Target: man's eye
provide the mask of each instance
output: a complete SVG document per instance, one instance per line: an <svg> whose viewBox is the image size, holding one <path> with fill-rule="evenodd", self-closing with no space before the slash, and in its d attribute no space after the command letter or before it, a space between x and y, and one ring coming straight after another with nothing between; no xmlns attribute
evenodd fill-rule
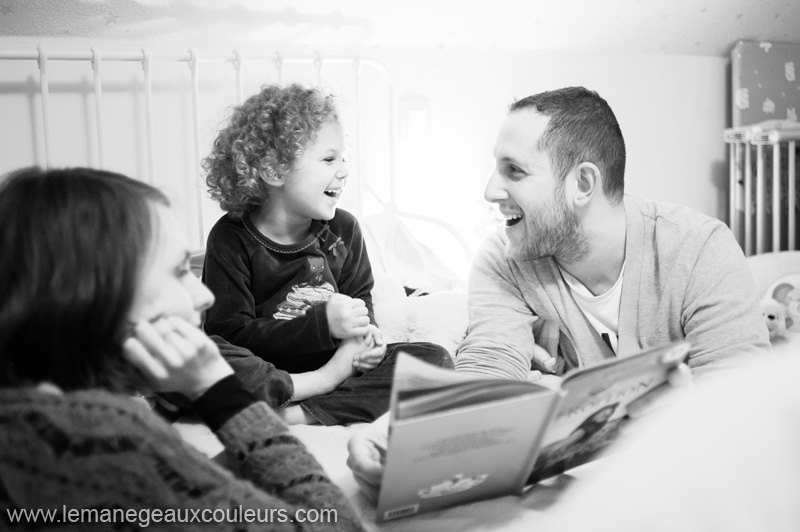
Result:
<svg viewBox="0 0 800 532"><path fill-rule="evenodd" d="M506 174L510 176L510 177L514 177L518 178L523 176L524 172L519 168L513 165L509 165L506 169Z"/></svg>

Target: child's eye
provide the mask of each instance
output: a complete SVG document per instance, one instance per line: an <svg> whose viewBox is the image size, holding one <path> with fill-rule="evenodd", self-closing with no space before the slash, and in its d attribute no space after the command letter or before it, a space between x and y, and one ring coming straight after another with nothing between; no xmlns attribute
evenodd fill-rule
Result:
<svg viewBox="0 0 800 532"><path fill-rule="evenodd" d="M326 162L328 162L330 163L334 161L335 161L336 158L332 156L331 157L327 157L323 160Z"/></svg>

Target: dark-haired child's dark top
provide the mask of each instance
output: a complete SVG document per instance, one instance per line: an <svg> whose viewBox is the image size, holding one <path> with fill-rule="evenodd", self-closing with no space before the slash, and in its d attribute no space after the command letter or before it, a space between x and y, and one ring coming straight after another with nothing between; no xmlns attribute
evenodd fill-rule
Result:
<svg viewBox="0 0 800 532"><path fill-rule="evenodd" d="M318 369L333 356L339 341L331 337L326 316L326 303L332 294L337 292L365 301L371 320L374 324L371 295L373 277L362 233L355 216L338 208L334 218L328 222L312 221L311 235L301 243L289 246L275 243L260 233L246 215L240 221L228 215L220 218L209 233L203 273L204 282L216 297L216 302L206 313L204 326L207 333L218 335L230 342L248 349L261 358L288 372L297 373Z"/></svg>

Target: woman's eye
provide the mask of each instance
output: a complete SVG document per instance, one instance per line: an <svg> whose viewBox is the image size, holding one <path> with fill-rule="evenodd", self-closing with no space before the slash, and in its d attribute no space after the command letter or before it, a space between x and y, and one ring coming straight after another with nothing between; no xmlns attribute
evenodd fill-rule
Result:
<svg viewBox="0 0 800 532"><path fill-rule="evenodd" d="M177 277L181 278L186 276L187 275L192 273L192 270L189 264L186 265L182 265L177 268L175 272Z"/></svg>

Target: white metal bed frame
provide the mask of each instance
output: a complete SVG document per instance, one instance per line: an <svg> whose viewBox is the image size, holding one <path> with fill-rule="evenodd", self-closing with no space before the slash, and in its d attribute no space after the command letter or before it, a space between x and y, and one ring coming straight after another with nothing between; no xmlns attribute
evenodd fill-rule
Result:
<svg viewBox="0 0 800 532"><path fill-rule="evenodd" d="M353 65L357 105L355 126L357 138L361 138L362 114L358 105L362 88L362 69L371 68L385 80L389 103L388 116L388 142L389 199L388 204L370 187L359 180L359 196L365 191L370 193L385 207L390 208L395 215L440 226L454 238L468 257L472 254L470 248L455 227L445 221L400 210L396 207L395 150L397 134L394 90L389 72L384 65L373 59L354 56L327 57L320 53L307 56L285 56L278 52L267 54L243 53L237 50L227 53L198 53L194 48L182 53L157 52L147 48L127 52L103 51L98 47L74 51L40 45L28 50L0 50L0 60L19 60L36 61L38 65L45 166L50 167L52 142L48 66L51 61L89 61L93 70L93 91L95 98L98 158L100 167L104 168L104 134L103 63L122 61L142 63L143 73L148 181L154 185L158 184L155 166L152 71L153 61L180 63L186 63L191 70L195 176L201 176L200 105L200 65L206 63L231 63L235 74L237 104L242 102L242 76L246 65L252 63L273 63L277 72L277 82L282 83L285 66L291 64L310 64L316 71L316 84L322 86L324 66L335 64ZM202 187L195 187L199 235L201 247L205 237L205 225ZM360 153L357 149L354 165L360 170L362 166Z"/></svg>
<svg viewBox="0 0 800 532"><path fill-rule="evenodd" d="M394 95L389 73L383 65L375 60L357 57L323 57L321 53L310 57L285 57L278 52L271 54L244 54L236 50L225 54L199 54L193 49L181 54L155 52L146 48L131 52L102 52L96 47L83 51L48 50L47 46L39 45L35 50L0 50L0 60L33 60L38 62L44 145L45 167L51 167L51 122L48 69L50 61L88 61L92 63L97 124L97 145L100 168L104 168L103 85L103 63L113 61L141 62L143 70L148 170L149 182L154 185L158 183L155 168L152 74L152 63L156 61L187 63L191 72L195 167L195 175L201 176L200 115L200 95L199 84L201 63L223 62L232 64L235 72L237 103L242 101L242 73L247 62L273 63L277 69L278 83L282 82L284 66L288 64L312 64L316 70L318 86L322 83L324 65L329 64L353 64L356 90L360 91L362 67L373 67L386 81L390 104L389 115L390 140L389 145L390 198L394 200ZM202 190L198 187L197 210L201 242L205 234L203 211ZM356 129L359 134L361 125L361 113L357 112ZM360 161L356 158L355 165L360 168Z"/></svg>

